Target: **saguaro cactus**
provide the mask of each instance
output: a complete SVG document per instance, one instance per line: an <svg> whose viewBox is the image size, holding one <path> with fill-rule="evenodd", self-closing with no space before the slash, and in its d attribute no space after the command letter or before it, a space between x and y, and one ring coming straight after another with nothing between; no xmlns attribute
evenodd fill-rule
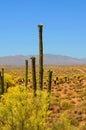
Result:
<svg viewBox="0 0 86 130"><path fill-rule="evenodd" d="M31 57L32 63L32 79L33 87L34 95L36 95L36 88L37 90L36 85L36 71L35 67L36 69L35 64L35 57Z"/></svg>
<svg viewBox="0 0 86 130"><path fill-rule="evenodd" d="M28 82L28 60L25 60L25 85L27 88Z"/></svg>
<svg viewBox="0 0 86 130"><path fill-rule="evenodd" d="M0 95L2 93L2 89L1 78L1 70L0 72Z"/></svg>
<svg viewBox="0 0 86 130"><path fill-rule="evenodd" d="M2 95L4 92L4 68L2 68L2 72L0 72L0 81L1 93Z"/></svg>
<svg viewBox="0 0 86 130"><path fill-rule="evenodd" d="M39 32L39 89L42 90L43 88L43 48L42 35L42 29L43 25L39 24L38 26Z"/></svg>
<svg viewBox="0 0 86 130"><path fill-rule="evenodd" d="M51 89L52 77L52 71L50 69L48 72L48 92L51 93Z"/></svg>

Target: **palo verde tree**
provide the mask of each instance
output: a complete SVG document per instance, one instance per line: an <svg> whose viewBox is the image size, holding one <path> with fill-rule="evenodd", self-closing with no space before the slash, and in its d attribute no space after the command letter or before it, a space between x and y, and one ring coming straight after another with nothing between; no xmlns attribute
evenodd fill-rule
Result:
<svg viewBox="0 0 86 130"><path fill-rule="evenodd" d="M37 91L37 95L34 99L33 95L34 94L30 92L26 87L22 86L18 86L14 87L10 87L8 90L8 92L3 95L0 100L0 130L45 130L46 128L46 121L49 114L48 107L48 97L47 93L46 93L42 91Z"/></svg>

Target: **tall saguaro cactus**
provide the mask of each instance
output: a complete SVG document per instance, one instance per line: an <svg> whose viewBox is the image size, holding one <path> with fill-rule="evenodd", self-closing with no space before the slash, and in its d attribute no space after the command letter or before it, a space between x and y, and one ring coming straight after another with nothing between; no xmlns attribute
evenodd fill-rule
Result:
<svg viewBox="0 0 86 130"><path fill-rule="evenodd" d="M27 88L28 82L28 60L25 60L25 71L26 69L25 74L25 85Z"/></svg>
<svg viewBox="0 0 86 130"><path fill-rule="evenodd" d="M42 90L43 88L43 47L42 34L42 29L43 25L39 24L38 26L39 34L39 89Z"/></svg>
<svg viewBox="0 0 86 130"><path fill-rule="evenodd" d="M37 90L36 85L36 71L35 67L36 69L35 64L35 57L31 57L32 63L32 81L33 85L34 97L36 94L36 88Z"/></svg>

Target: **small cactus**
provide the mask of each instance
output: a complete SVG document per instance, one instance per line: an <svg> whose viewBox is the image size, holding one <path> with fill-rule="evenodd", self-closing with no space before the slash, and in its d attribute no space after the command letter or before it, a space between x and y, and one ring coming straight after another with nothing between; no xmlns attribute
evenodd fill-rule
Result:
<svg viewBox="0 0 86 130"><path fill-rule="evenodd" d="M34 97L36 94L36 88L37 90L36 85L36 75L35 62L35 57L31 57L32 63L32 80L34 93Z"/></svg>

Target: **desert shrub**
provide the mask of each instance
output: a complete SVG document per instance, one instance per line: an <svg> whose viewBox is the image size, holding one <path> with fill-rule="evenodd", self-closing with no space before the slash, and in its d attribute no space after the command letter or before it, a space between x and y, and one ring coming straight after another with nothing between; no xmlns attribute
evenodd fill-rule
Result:
<svg viewBox="0 0 86 130"><path fill-rule="evenodd" d="M22 84L26 81L25 80L23 76L19 76L14 78L14 82L17 84Z"/></svg>
<svg viewBox="0 0 86 130"><path fill-rule="evenodd" d="M58 122L53 124L51 130L79 130L77 128L72 125L71 124L68 118L68 117L67 113L63 113L58 121Z"/></svg>
<svg viewBox="0 0 86 130"><path fill-rule="evenodd" d="M78 115L74 116L76 115L72 115L71 119L69 120L71 120L71 124L77 127L79 126L79 117L76 116Z"/></svg>
<svg viewBox="0 0 86 130"><path fill-rule="evenodd" d="M19 86L21 87L17 87L9 88L7 93L6 93L1 97L0 102L0 130L44 130L46 126L46 119L49 113L48 110L48 106L49 100L48 102L48 97L47 93L39 91L38 91L36 96L34 98L33 93L28 92L28 90L23 86Z"/></svg>
<svg viewBox="0 0 86 130"><path fill-rule="evenodd" d="M14 86L15 84L13 79L11 75L5 73L4 77L5 87L7 82L8 82L9 86Z"/></svg>
<svg viewBox="0 0 86 130"><path fill-rule="evenodd" d="M86 95L86 90L85 90L81 92L80 93L80 97L85 97Z"/></svg>
<svg viewBox="0 0 86 130"><path fill-rule="evenodd" d="M64 101L60 104L62 105L60 106L62 110L66 110L71 108L72 106L73 108L73 104L70 102Z"/></svg>
<svg viewBox="0 0 86 130"><path fill-rule="evenodd" d="M86 130L86 123L84 124L80 127L80 130Z"/></svg>

